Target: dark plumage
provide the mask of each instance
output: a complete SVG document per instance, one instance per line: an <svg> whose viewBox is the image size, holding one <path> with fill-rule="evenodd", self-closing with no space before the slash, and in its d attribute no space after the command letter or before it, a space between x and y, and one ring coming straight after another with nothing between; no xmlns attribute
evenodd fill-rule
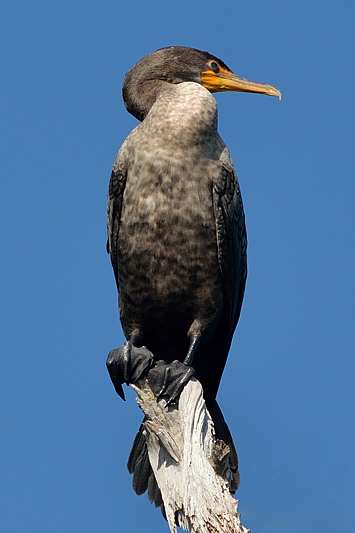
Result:
<svg viewBox="0 0 355 533"><path fill-rule="evenodd" d="M205 397L221 437L234 447L227 427L215 399L242 304L247 273L247 241L242 201L239 186L228 151L217 131L217 107L212 92L220 90L238 90L280 95L275 88L242 80L236 77L222 61L206 52L182 47L169 47L157 51L138 62L126 75L123 88L123 96L127 110L142 122L128 137L121 148L113 167L109 191L108 220L108 247L120 296L120 314L125 337L137 346L146 346L157 360L171 361L178 360L192 366L203 387ZM137 436L128 466L134 474L135 490L140 493L148 488L155 502L161 504L160 495L148 480L151 474L143 434Z"/></svg>

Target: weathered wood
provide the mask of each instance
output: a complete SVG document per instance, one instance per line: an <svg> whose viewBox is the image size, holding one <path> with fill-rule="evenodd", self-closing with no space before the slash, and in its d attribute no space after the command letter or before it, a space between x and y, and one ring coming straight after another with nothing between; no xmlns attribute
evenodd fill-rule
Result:
<svg viewBox="0 0 355 533"><path fill-rule="evenodd" d="M238 503L230 493L228 480L230 476L228 469L229 447L222 442L215 439L213 423L205 404L201 384L193 378L185 387L179 399L178 408L166 407L163 400L157 402L155 397L147 382L132 386L138 395L138 403L147 417L145 428L150 462L162 495L170 531L176 533L177 525L194 533L246 533L250 531L241 524L237 507Z"/></svg>

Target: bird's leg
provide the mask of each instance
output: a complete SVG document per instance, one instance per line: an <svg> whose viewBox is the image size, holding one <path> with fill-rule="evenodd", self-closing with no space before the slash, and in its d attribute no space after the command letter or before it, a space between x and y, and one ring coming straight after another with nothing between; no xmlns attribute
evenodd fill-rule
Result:
<svg viewBox="0 0 355 533"><path fill-rule="evenodd" d="M111 351L108 355L106 363L107 368L117 394L125 401L125 397L122 385L124 383L128 384L137 382L149 369L153 363L153 354L144 346L138 347L135 345L139 343L140 335L135 331L130 337L130 339L122 346Z"/></svg>
<svg viewBox="0 0 355 533"><path fill-rule="evenodd" d="M177 400L184 387L194 374L194 369L179 361L176 360L170 363L165 363L165 361L158 361L154 367L149 370L147 378L150 386L158 400L162 398L166 401L166 405L173 403Z"/></svg>
<svg viewBox="0 0 355 533"><path fill-rule="evenodd" d="M195 319L192 323L190 327L188 332L188 336L190 340L190 345L186 356L184 360L184 364L189 366L193 366L195 354L201 342L202 336L210 325L210 320L202 319Z"/></svg>
<svg viewBox="0 0 355 533"><path fill-rule="evenodd" d="M184 360L184 364L190 366L193 364L194 356L197 349L200 343L201 339L201 334L191 335L191 340L188 352Z"/></svg>
<svg viewBox="0 0 355 533"><path fill-rule="evenodd" d="M193 362L195 353L200 343L202 337L201 332L201 325L199 321L195 320L189 330L188 335L190 339L190 343L187 355L182 362L176 360L171 363L167 364L163 361L158 361L156 365L148 372L148 381L157 398L164 398L168 405L176 401L185 386L194 374Z"/></svg>

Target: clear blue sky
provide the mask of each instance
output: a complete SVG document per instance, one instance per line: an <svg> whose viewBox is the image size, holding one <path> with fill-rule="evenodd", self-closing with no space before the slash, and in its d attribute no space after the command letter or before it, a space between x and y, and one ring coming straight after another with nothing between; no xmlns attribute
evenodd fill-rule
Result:
<svg viewBox="0 0 355 533"><path fill-rule="evenodd" d="M136 121L126 113L121 100L121 76L139 57L163 45L184 44L211 51L244 77L276 84L284 93L283 101L256 95L218 94L221 133L232 151L244 197L249 239L249 275L244 308L218 397L238 445L241 467L240 511L244 522L256 533L350 533L354 526L354 328L354 180L354 42L355 8L352 0L322 1L119 2L109 1L3 2L0 22L1 66L0 105L1 209L1 351L0 530L5 533L129 533L167 531L163 519L145 498L134 495L125 462L141 416L131 395L125 404L116 397L105 370L106 352L123 341L116 310L116 290L105 246L105 215L108 178L116 150Z"/></svg>

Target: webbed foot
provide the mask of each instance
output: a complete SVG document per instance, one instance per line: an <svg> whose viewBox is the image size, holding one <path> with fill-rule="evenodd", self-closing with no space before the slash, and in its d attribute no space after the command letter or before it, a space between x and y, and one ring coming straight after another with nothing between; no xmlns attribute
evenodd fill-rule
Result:
<svg viewBox="0 0 355 533"><path fill-rule="evenodd" d="M184 387L194 374L194 369L181 362L176 360L168 364L163 361L158 361L154 367L150 369L147 378L149 384L158 400L162 398L165 399L168 405L175 402L178 398Z"/></svg>
<svg viewBox="0 0 355 533"><path fill-rule="evenodd" d="M106 363L107 368L117 394L125 401L125 395L122 386L123 383L129 384L137 382L146 371L150 368L153 363L153 354L145 347L136 347L129 341L122 346L111 351L108 355Z"/></svg>

